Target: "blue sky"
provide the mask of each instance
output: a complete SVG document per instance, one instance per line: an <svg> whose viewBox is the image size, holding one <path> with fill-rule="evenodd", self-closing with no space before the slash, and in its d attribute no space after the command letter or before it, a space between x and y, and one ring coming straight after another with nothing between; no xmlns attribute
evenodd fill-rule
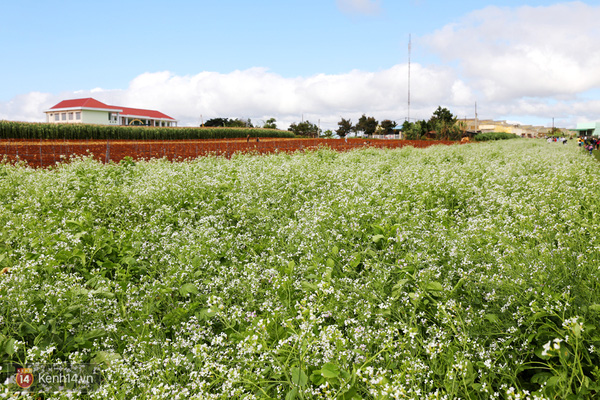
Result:
<svg viewBox="0 0 600 400"><path fill-rule="evenodd" d="M461 118L474 116L474 103L478 104L479 117L547 125L555 118L557 125L570 127L581 121L600 120L600 61L599 2L513 1L348 0L190 1L105 1L101 2L20 0L1 2L0 47L5 57L0 64L0 119L43 121L43 110L66 98L93 97L113 105L158 109L180 120L180 125L193 125L212 117L251 118L256 124L275 116L282 128L303 118L333 129L341 117L357 120L362 114L402 121L408 116L408 34L412 37L410 118L428 118L438 105L445 106Z"/></svg>

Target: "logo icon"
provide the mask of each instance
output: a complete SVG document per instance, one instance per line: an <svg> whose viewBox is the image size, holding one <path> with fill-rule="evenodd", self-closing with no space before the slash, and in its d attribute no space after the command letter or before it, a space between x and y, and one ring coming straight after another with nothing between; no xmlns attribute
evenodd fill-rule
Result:
<svg viewBox="0 0 600 400"><path fill-rule="evenodd" d="M17 368L16 382L19 387L25 389L29 388L33 383L34 379L33 373L33 369L31 368Z"/></svg>

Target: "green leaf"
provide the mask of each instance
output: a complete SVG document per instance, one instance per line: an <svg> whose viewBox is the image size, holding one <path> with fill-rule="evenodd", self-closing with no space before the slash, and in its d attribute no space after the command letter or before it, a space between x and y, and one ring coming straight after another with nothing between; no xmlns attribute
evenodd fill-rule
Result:
<svg viewBox="0 0 600 400"><path fill-rule="evenodd" d="M80 249L76 249L71 253L72 257L80 258L82 265L86 265L86 254Z"/></svg>
<svg viewBox="0 0 600 400"><path fill-rule="evenodd" d="M593 311L600 312L600 304L593 304L589 306L588 305L588 309L591 311Z"/></svg>
<svg viewBox="0 0 600 400"><path fill-rule="evenodd" d="M498 323L499 320L497 315L495 314L486 314L485 313L484 318L491 323Z"/></svg>
<svg viewBox="0 0 600 400"><path fill-rule="evenodd" d="M98 364L104 364L109 365L113 362L122 358L121 354L110 352L104 351L100 351L95 355L97 356L93 359L93 363Z"/></svg>
<svg viewBox="0 0 600 400"><path fill-rule="evenodd" d="M102 337L107 336L107 332L103 330L99 329L94 329L94 330L87 332L84 335L87 340L91 340Z"/></svg>
<svg viewBox="0 0 600 400"><path fill-rule="evenodd" d="M419 299L419 294L414 292L410 292L409 294L409 298L414 302L417 302Z"/></svg>
<svg viewBox="0 0 600 400"><path fill-rule="evenodd" d="M549 378L553 376L551 373L547 372L541 372L534 374L531 378L531 382L537 384L544 384Z"/></svg>
<svg viewBox="0 0 600 400"><path fill-rule="evenodd" d="M15 354L16 350L16 340L12 338L10 339L9 339L5 345L5 352L9 355L11 356Z"/></svg>
<svg viewBox="0 0 600 400"><path fill-rule="evenodd" d="M285 398L285 400L295 400L298 394L298 389L295 387L288 392Z"/></svg>
<svg viewBox="0 0 600 400"><path fill-rule="evenodd" d="M330 269L334 267L335 263L333 259L329 258L328 258L326 262L326 264L327 268L331 268Z"/></svg>
<svg viewBox="0 0 600 400"><path fill-rule="evenodd" d="M316 286L318 285L308 282L305 281L301 282L301 284L302 288L306 291L316 291L318 287Z"/></svg>
<svg viewBox="0 0 600 400"><path fill-rule="evenodd" d="M410 281L410 279L400 279L392 288L392 297L394 298L398 298L403 292L403 288L406 283Z"/></svg>
<svg viewBox="0 0 600 400"><path fill-rule="evenodd" d="M325 381L325 380L321 374L321 370L314 370L311 375L310 378L312 384L318 386L326 382Z"/></svg>
<svg viewBox="0 0 600 400"><path fill-rule="evenodd" d="M284 269L284 273L288 275L291 275L293 272L295 268L296 264L292 259L291 261L289 261L287 265Z"/></svg>
<svg viewBox="0 0 600 400"><path fill-rule="evenodd" d="M443 289L443 287L441 283L436 281L432 282L430 282L425 286L425 290L429 292L441 292Z"/></svg>
<svg viewBox="0 0 600 400"><path fill-rule="evenodd" d="M292 382L296 385L302 387L306 386L306 385L308 381L308 376L300 369L296 367L291 368L292 374Z"/></svg>
<svg viewBox="0 0 600 400"><path fill-rule="evenodd" d="M354 253L350 261L350 267L354 269L356 269L356 268L361 262L362 261L361 256L359 253Z"/></svg>
<svg viewBox="0 0 600 400"><path fill-rule="evenodd" d="M82 227L80 223L78 221L72 220L67 220L65 223L67 227L77 229Z"/></svg>
<svg viewBox="0 0 600 400"><path fill-rule="evenodd" d="M375 243L379 243L383 238L384 240L384 236L380 234L376 235L372 237L372 241Z"/></svg>
<svg viewBox="0 0 600 400"><path fill-rule="evenodd" d="M89 292L91 294L97 297L102 298L111 299L115 297L115 296L116 295L109 290L104 288L100 288L102 289L93 290Z"/></svg>
<svg viewBox="0 0 600 400"><path fill-rule="evenodd" d="M339 251L339 248L337 246L333 246L331 250L331 254L334 256L338 255Z"/></svg>
<svg viewBox="0 0 600 400"><path fill-rule="evenodd" d="M181 296L187 296L190 294L198 294L198 290L196 286L192 283L186 283L179 288L179 292Z"/></svg>
<svg viewBox="0 0 600 400"><path fill-rule="evenodd" d="M207 320L211 318L217 314L219 312L218 311L215 306L211 308L210 309L208 308L202 309L200 312L200 319Z"/></svg>
<svg viewBox="0 0 600 400"><path fill-rule="evenodd" d="M463 285L466 280L464 277L460 279L454 287L453 290L454 291L458 290L459 288L463 286Z"/></svg>
<svg viewBox="0 0 600 400"><path fill-rule="evenodd" d="M200 257L196 256L192 259L192 265L195 269L200 267L202 263L202 259Z"/></svg>
<svg viewBox="0 0 600 400"><path fill-rule="evenodd" d="M358 392L356 388L357 387L353 385L353 386L346 390L343 394L343 399L345 400L349 400L360 399L363 397L358 396Z"/></svg>
<svg viewBox="0 0 600 400"><path fill-rule="evenodd" d="M555 386L559 383L560 379L560 377L558 376L551 376L546 382L546 386L550 387L554 387Z"/></svg>
<svg viewBox="0 0 600 400"><path fill-rule="evenodd" d="M332 363L325 363L321 369L321 375L324 377L329 379L338 377L340 373L340 370L338 366Z"/></svg>

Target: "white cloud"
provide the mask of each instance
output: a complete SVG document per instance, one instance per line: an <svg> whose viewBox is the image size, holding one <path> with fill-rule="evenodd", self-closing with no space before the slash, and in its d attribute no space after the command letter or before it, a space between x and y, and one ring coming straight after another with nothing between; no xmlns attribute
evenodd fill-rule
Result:
<svg viewBox="0 0 600 400"><path fill-rule="evenodd" d="M335 0L338 7L342 12L352 14L359 14L372 15L377 14L381 11L380 0Z"/></svg>
<svg viewBox="0 0 600 400"><path fill-rule="evenodd" d="M33 93L15 98L7 103L0 103L0 118L34 121L44 120L43 111L64 99L70 98L93 97L108 104L161 110L179 120L181 125L198 125L200 121L215 117L250 118L257 123L272 117L277 119L280 127L285 128L293 122L298 122L303 118L315 123L320 120L322 128L335 128L340 117L358 119L363 113L381 119L403 120L407 112L407 65L396 65L389 69L377 72L368 72L355 70L335 75L320 74L308 77L286 78L262 68L256 68L224 74L215 72L202 72L195 75L185 76L176 75L167 71L141 74L131 81L128 88L121 90L106 90L98 88L56 95ZM440 102L464 92L461 84L456 82L450 70L438 68L427 68L413 63L411 80L414 93L412 97L411 116L427 119Z"/></svg>
<svg viewBox="0 0 600 400"><path fill-rule="evenodd" d="M487 101L509 101L516 98L557 96L570 97L600 85L600 43L597 39L600 35L600 26L596 23L600 18L600 7L577 2L541 7L531 7L507 8L489 7L471 13L458 22L444 27L424 39L428 46L446 61L458 61L463 77L472 88L480 92Z"/></svg>
<svg viewBox="0 0 600 400"><path fill-rule="evenodd" d="M45 116L42 112L53 105L52 103L56 98L49 93L31 92L29 93L16 96L8 102L0 102L0 120L34 121L41 121L45 120Z"/></svg>

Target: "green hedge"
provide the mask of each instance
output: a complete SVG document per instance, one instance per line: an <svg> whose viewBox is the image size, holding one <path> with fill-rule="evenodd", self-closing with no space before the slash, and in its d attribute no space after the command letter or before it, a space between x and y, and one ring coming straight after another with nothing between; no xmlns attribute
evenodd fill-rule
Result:
<svg viewBox="0 0 600 400"><path fill-rule="evenodd" d="M480 133L474 136L474 140L479 141L502 140L519 138L520 136L514 134L502 132L490 132L486 133Z"/></svg>
<svg viewBox="0 0 600 400"><path fill-rule="evenodd" d="M284 138L295 137L292 132L273 129L253 128L241 128L213 127L209 128L191 127L154 127L114 126L75 124L30 123L24 122L0 121L0 139L72 139L77 140L100 139L125 139L158 140L207 139L242 138L249 137L269 137Z"/></svg>

